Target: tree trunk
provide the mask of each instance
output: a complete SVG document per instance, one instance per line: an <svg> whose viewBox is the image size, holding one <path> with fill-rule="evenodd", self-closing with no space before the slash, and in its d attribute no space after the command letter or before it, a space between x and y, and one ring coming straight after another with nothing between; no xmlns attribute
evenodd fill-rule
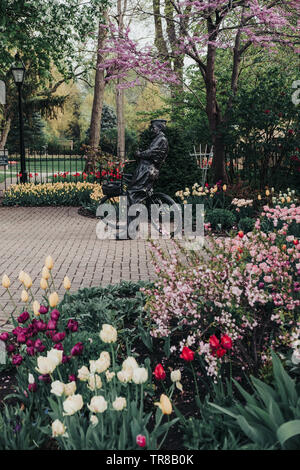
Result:
<svg viewBox="0 0 300 470"><path fill-rule="evenodd" d="M122 161L125 159L125 130L124 107L124 89L121 89L117 87L116 92L116 99L117 121L118 140L117 151L117 155L119 160ZM118 86L121 82L122 81L118 81Z"/></svg>
<svg viewBox="0 0 300 470"><path fill-rule="evenodd" d="M8 135L11 127L12 118L11 116L5 119L7 120L4 121L4 125L3 129L1 133L0 142L0 149L4 149L6 144Z"/></svg>
<svg viewBox="0 0 300 470"><path fill-rule="evenodd" d="M101 128L101 121L103 105L105 85L106 85L105 79L105 75L104 71L99 69L99 65L103 62L103 58L102 53L98 51L103 48L104 44L107 34L107 30L101 27L101 22L99 22L98 34L97 51L96 72L95 79L93 103L92 109L89 140L90 154L89 158L86 163L85 167L85 171L95 171L95 157L97 150L99 147ZM107 14L104 15L107 17Z"/></svg>
<svg viewBox="0 0 300 470"><path fill-rule="evenodd" d="M212 142L214 147L214 152L212 167L214 182L221 181L224 183L228 182L225 159L225 148L224 139L221 127L222 123L222 115L217 101L216 90L215 65L216 47L213 45L209 45L208 48L206 75L205 79L206 87L206 111L208 118L209 126L212 138Z"/></svg>

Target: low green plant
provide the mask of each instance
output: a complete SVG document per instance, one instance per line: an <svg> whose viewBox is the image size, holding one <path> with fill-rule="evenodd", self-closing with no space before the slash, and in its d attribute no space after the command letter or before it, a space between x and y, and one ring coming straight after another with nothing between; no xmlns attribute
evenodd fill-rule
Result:
<svg viewBox="0 0 300 470"><path fill-rule="evenodd" d="M42 418L37 414L33 415L29 409L22 410L20 407L10 405L6 405L0 415L0 450L32 450L40 448L45 441L45 436L41 433L39 428L42 424Z"/></svg>
<svg viewBox="0 0 300 470"><path fill-rule="evenodd" d="M230 211L226 209L215 209L211 210L208 210L205 214L205 222L209 222L210 223L213 230L228 230L232 229L236 222L236 217L233 212Z"/></svg>
<svg viewBox="0 0 300 470"><path fill-rule="evenodd" d="M251 232L253 230L255 223L255 219L248 217L244 217L239 221L238 226L239 230L243 231L245 233Z"/></svg>
<svg viewBox="0 0 300 470"><path fill-rule="evenodd" d="M227 426L234 431L238 428L248 439L248 443L241 448L246 449L272 449L295 450L299 449L300 443L300 384L295 381L285 370L277 355L272 352L273 372L274 379L272 385L269 385L251 375L251 380L253 388L253 394L249 393L235 381L233 381L237 389L241 394L243 401L235 400L234 404L230 408L226 408L215 403L209 403L220 415L231 417L227 422Z"/></svg>

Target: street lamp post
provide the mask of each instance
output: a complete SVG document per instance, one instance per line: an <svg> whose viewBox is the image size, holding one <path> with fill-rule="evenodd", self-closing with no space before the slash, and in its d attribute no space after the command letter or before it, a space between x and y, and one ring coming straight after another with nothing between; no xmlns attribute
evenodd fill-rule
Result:
<svg viewBox="0 0 300 470"><path fill-rule="evenodd" d="M25 68L24 64L17 53L15 57L15 62L12 66L11 71L16 85L18 90L18 95L19 117L20 139L20 149L21 171L21 175L20 179L21 183L27 183L27 177L25 155L24 132L23 112L22 107L22 94L21 92L25 77Z"/></svg>

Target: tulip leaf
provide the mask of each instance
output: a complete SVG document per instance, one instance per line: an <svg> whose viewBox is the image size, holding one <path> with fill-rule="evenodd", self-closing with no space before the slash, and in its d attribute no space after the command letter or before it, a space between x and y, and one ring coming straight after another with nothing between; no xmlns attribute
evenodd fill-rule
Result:
<svg viewBox="0 0 300 470"><path fill-rule="evenodd" d="M277 431L277 437L282 447L286 441L291 438L295 436L300 434L300 420L292 420L294 421L289 421L281 425Z"/></svg>

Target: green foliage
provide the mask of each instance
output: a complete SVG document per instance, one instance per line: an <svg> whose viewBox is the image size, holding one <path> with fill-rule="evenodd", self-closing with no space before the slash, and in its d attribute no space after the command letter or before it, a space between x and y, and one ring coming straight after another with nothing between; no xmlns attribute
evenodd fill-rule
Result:
<svg viewBox="0 0 300 470"><path fill-rule="evenodd" d="M231 418L226 424L233 430L238 426L241 433L247 436L249 443L243 446L243 449L278 449L295 450L299 449L300 441L300 413L299 382L297 385L295 382L285 370L278 357L272 353L274 382L271 386L252 376L251 379L254 394L250 394L235 381L234 383L244 400L244 403L236 400L232 407L227 408L211 403L211 406L224 416L225 414Z"/></svg>
<svg viewBox="0 0 300 470"><path fill-rule="evenodd" d="M210 223L213 230L222 230L220 229L227 230L232 229L236 222L236 217L234 213L226 209L215 209L211 210L208 210L205 214L205 221Z"/></svg>
<svg viewBox="0 0 300 470"><path fill-rule="evenodd" d="M42 420L38 413L34 417L29 410L22 410L10 405L5 407L0 413L0 450L36 450L41 447L45 440L45 436L41 433L39 428L42 424Z"/></svg>
<svg viewBox="0 0 300 470"><path fill-rule="evenodd" d="M255 223L255 219L248 217L244 217L243 219L242 217L238 223L238 227L240 231L241 230L245 233L251 232L253 230Z"/></svg>
<svg viewBox="0 0 300 470"><path fill-rule="evenodd" d="M145 299L144 294L140 293L140 288L150 284L146 282L133 283L124 281L119 284L106 287L96 287L81 289L74 294L65 297L59 308L63 315L76 319L79 323L79 330L84 330L86 335L94 340L90 334L100 330L103 324L112 324L118 331L120 341L129 349L131 344L140 336L143 330L142 340L150 346L150 341L145 329L144 323L141 319L146 316L143 310ZM88 345L88 349L93 348L93 343Z"/></svg>
<svg viewBox="0 0 300 470"><path fill-rule="evenodd" d="M46 143L46 139L44 131L45 125L39 113L34 112L30 118L30 120L25 119L24 124L24 136L25 148L40 151ZM20 142L19 117L15 115L7 141L7 145L6 146L10 153L18 153L20 148Z"/></svg>

